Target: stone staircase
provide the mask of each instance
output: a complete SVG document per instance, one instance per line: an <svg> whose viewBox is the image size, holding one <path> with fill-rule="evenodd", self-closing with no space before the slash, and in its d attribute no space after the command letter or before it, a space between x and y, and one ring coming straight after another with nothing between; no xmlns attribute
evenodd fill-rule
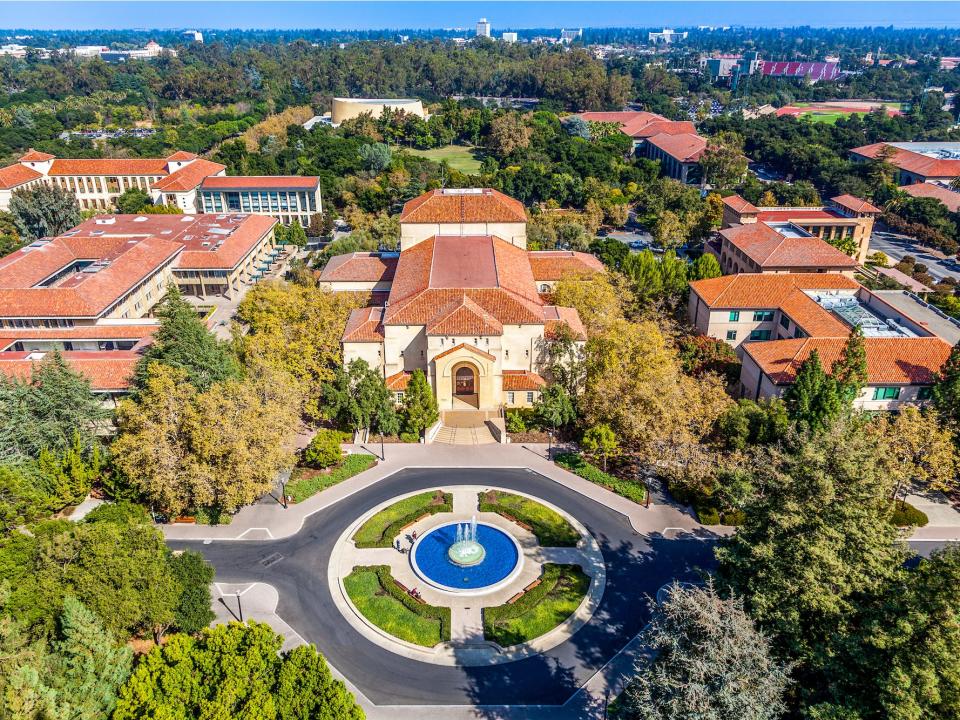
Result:
<svg viewBox="0 0 960 720"><path fill-rule="evenodd" d="M463 427L452 426L443 424L434 439L434 442L456 445L468 445L491 444L497 442L486 425Z"/></svg>

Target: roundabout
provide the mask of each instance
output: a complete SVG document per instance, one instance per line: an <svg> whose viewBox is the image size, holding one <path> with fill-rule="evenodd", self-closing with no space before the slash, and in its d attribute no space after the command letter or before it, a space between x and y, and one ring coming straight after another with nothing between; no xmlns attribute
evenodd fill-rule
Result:
<svg viewBox="0 0 960 720"><path fill-rule="evenodd" d="M246 540L170 541L172 547L200 550L216 568L218 583L262 583L275 589L278 598L276 613L306 641L315 644L339 673L374 706L562 705L596 675L614 671L611 663L647 622L649 611L646 600L669 580L697 580L700 570L713 567L712 544L700 540L637 534L625 516L560 482L525 468L436 468L404 468L348 493L334 503L307 516L298 532L280 540ZM427 661L422 645L397 653L396 642L373 632L344 601L342 586L343 568L333 562L365 518L400 499L440 488L452 494L451 513L440 512L416 521L423 524L417 536L422 544L428 529L467 522L476 514L479 528L488 523L514 537L525 558L516 581L520 590L541 577L543 565L584 565L584 548L552 527L549 547L541 547L529 532L507 518L487 510L488 498L478 498L475 489L497 488L534 499L572 519L594 541L605 579L602 592L591 602L590 614L577 626L541 646L529 641L529 652L505 662L476 663L477 647L456 642L440 643L449 662ZM357 549L372 555L363 565L386 565L405 587L418 590L429 605L445 601L449 608L460 604L474 621L462 625L483 634L481 602L504 606L514 586L474 598L444 591L427 583L412 567L409 554L385 546ZM475 503L461 514L458 499L467 497L468 487ZM485 650L492 657L509 653L511 647ZM398 535L414 531L415 523Z"/></svg>

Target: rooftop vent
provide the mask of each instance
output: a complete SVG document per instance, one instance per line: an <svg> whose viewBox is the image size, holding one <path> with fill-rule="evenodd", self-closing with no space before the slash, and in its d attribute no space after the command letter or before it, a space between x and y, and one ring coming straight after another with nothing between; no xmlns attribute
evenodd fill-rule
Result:
<svg viewBox="0 0 960 720"><path fill-rule="evenodd" d="M181 218L181 222L190 222L194 220L196 218L192 215L185 215Z"/></svg>
<svg viewBox="0 0 960 720"><path fill-rule="evenodd" d="M116 223L116 217L104 217L95 219L95 224L100 225L112 225Z"/></svg>
<svg viewBox="0 0 960 720"><path fill-rule="evenodd" d="M147 221L147 217L141 215L133 219L133 222L137 222L139 223Z"/></svg>
<svg viewBox="0 0 960 720"><path fill-rule="evenodd" d="M105 233L105 231L99 230L94 230L90 232L91 237L92 236L103 236Z"/></svg>
<svg viewBox="0 0 960 720"><path fill-rule="evenodd" d="M26 358L27 360L36 361L42 360L46 354L44 352L36 351L31 351Z"/></svg>
<svg viewBox="0 0 960 720"><path fill-rule="evenodd" d="M442 190L443 195L479 195L484 193L483 188L447 188Z"/></svg>

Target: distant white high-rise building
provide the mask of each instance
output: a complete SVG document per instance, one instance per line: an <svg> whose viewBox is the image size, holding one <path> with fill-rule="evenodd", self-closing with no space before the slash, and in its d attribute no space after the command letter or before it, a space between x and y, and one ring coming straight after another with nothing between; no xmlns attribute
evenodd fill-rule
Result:
<svg viewBox="0 0 960 720"><path fill-rule="evenodd" d="M194 42L201 44L203 44L204 41L202 32L194 30L186 30L181 33L181 36Z"/></svg>
<svg viewBox="0 0 960 720"><path fill-rule="evenodd" d="M669 44L681 40L685 40L688 36L688 32L677 32L672 29L665 28L660 32L648 32L648 41L653 44L662 43Z"/></svg>
<svg viewBox="0 0 960 720"><path fill-rule="evenodd" d="M503 42L512 43L516 43L518 40L518 34L515 32L503 32L501 38Z"/></svg>
<svg viewBox="0 0 960 720"><path fill-rule="evenodd" d="M567 44L571 43L582 38L582 28L575 30L571 30L561 29L560 42Z"/></svg>
<svg viewBox="0 0 960 720"><path fill-rule="evenodd" d="M491 26L486 18L482 18L477 22L476 29L476 37L491 37Z"/></svg>

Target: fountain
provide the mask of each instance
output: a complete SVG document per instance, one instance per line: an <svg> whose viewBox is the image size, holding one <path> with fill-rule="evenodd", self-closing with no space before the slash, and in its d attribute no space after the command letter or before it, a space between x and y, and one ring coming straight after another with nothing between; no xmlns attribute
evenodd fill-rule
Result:
<svg viewBox="0 0 960 720"><path fill-rule="evenodd" d="M447 552L449 560L457 565L466 567L479 564L485 559L486 551L477 539L477 522L475 514L469 523L457 524L454 544L450 546Z"/></svg>

